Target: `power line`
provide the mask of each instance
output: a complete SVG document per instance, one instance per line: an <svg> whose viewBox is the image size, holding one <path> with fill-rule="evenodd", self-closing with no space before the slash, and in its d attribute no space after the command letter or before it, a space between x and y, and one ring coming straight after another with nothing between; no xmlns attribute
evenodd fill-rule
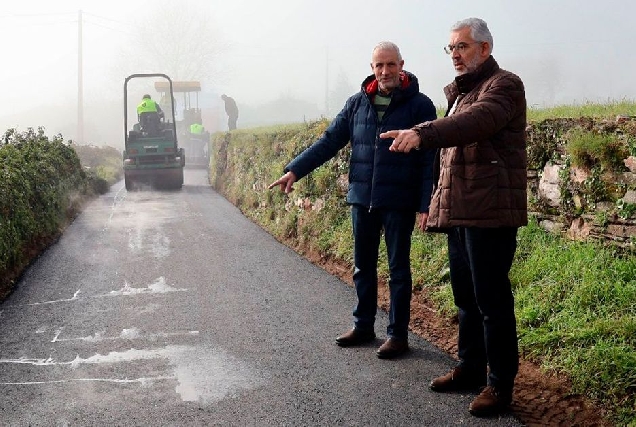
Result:
<svg viewBox="0 0 636 427"><path fill-rule="evenodd" d="M49 16L70 15L76 15L76 13L68 12L55 12L57 13L53 13L21 14L0 15L0 19L10 18L23 17L40 17Z"/></svg>
<svg viewBox="0 0 636 427"><path fill-rule="evenodd" d="M109 21L122 25L130 27L134 26L133 25L129 23L110 18L98 15L88 12L83 11L84 16L85 15L89 15L96 18L104 20Z"/></svg>
<svg viewBox="0 0 636 427"><path fill-rule="evenodd" d="M114 28L95 22L85 19L84 18L84 23L86 23L99 27L113 31L122 33L127 34L132 34L131 31L127 30L118 29Z"/></svg>

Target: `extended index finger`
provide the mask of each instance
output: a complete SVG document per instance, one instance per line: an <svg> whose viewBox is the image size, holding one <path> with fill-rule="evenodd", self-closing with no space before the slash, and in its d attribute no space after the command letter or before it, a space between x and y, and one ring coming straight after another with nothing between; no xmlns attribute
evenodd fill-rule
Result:
<svg viewBox="0 0 636 427"><path fill-rule="evenodd" d="M283 180L279 179L278 180L272 183L268 186L268 189L271 189L278 185L279 185L283 182L281 181Z"/></svg>
<svg viewBox="0 0 636 427"><path fill-rule="evenodd" d="M400 131L398 130L390 130L392 131L387 131L380 134L379 136L384 139L389 138L394 138L398 136Z"/></svg>

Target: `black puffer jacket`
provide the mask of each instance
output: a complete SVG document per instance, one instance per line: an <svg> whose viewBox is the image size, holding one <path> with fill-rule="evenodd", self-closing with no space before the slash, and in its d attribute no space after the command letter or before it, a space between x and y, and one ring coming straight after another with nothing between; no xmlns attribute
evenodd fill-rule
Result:
<svg viewBox="0 0 636 427"><path fill-rule="evenodd" d="M377 85L374 75L365 78L361 91L349 98L341 112L337 115L321 138L300 154L286 166L285 171L292 171L300 179L336 155L338 151L351 142L351 154L347 203L372 208L408 209L421 212L427 212L433 185L432 178L432 162L435 151L423 149L406 154L388 151L391 141L379 138L379 134L388 130L407 129L417 124L436 118L436 110L431 100L420 92L417 78L411 73L403 72L402 87L394 89L389 107L379 123L372 101Z"/></svg>

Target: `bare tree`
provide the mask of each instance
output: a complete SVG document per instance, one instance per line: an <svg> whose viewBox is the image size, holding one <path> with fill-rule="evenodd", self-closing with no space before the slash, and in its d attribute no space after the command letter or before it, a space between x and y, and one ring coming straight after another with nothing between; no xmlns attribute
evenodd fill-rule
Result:
<svg viewBox="0 0 636 427"><path fill-rule="evenodd" d="M208 7L202 2L199 8L189 2L174 2L164 1L148 3L150 9L146 18L140 20L134 33L134 40L125 50L126 69L128 73L141 72L163 72L169 75L175 80L205 80L213 76L218 82L220 69L216 67L216 59L224 49L221 37L208 11Z"/></svg>

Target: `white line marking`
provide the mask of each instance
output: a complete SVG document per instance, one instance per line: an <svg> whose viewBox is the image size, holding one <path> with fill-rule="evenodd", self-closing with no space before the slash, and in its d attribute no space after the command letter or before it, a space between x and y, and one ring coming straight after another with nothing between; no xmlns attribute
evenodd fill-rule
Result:
<svg viewBox="0 0 636 427"><path fill-rule="evenodd" d="M186 288L176 288L167 284L164 276L161 276L145 288L137 288L131 287L127 281L124 281L124 287L117 291L111 291L107 294L96 295L83 298L79 298L82 289L78 289L71 298L49 301L30 303L19 305L12 305L4 306L5 309L10 308L12 309L27 306L35 306L56 304L83 300L87 298L99 298L107 296L125 296L141 294L159 294L175 292L185 292L189 290ZM2 311L0 311L0 317L2 317Z"/></svg>
<svg viewBox="0 0 636 427"><path fill-rule="evenodd" d="M27 306L35 306L40 305L55 304L63 302L67 302L79 300L78 296L81 291L79 288L74 294L72 298L68 299L64 299L49 301L33 303L25 304Z"/></svg>
<svg viewBox="0 0 636 427"><path fill-rule="evenodd" d="M127 384L134 383L138 383L144 386L150 386L153 382L161 380L174 380L178 378L175 376L160 376L158 377L154 377L130 379L120 379L98 378L82 378L58 380L42 381L18 382L4 382L0 384L5 385L37 385L61 383L78 382L96 382L119 383Z"/></svg>
<svg viewBox="0 0 636 427"><path fill-rule="evenodd" d="M63 328L60 328L56 330L56 334L51 342L53 343L57 341L59 336L63 330Z"/></svg>
<svg viewBox="0 0 636 427"><path fill-rule="evenodd" d="M166 284L165 276L164 278L163 276L156 279L156 281L149 285L145 288L137 288L131 287L129 283L125 281L124 287L118 291L112 291L105 296L124 296L140 294L159 293L182 292L186 291L189 289L179 288L175 288L171 286Z"/></svg>
<svg viewBox="0 0 636 427"><path fill-rule="evenodd" d="M223 351L213 349L188 346L169 346L161 348L144 350L131 349L124 352L111 352L105 355L97 354L87 358L81 358L78 354L73 360L58 362L51 358L43 359L22 358L18 359L0 359L0 364L18 364L48 367L57 366L68 366L74 370L83 365L107 364L147 360L165 359L170 368L166 374L159 379L176 379L175 391L183 401L197 401L203 403L220 400L241 390L249 390L263 385L266 380L263 375L248 365ZM129 380L89 378L79 379L64 378L56 380L6 382L1 384L25 385L77 381L106 381L116 383L128 382L142 382L138 379ZM60 370L54 370L50 374L57 374Z"/></svg>
<svg viewBox="0 0 636 427"><path fill-rule="evenodd" d="M145 339L156 340L160 338L165 338L181 336L191 336L198 335L199 331L174 332L170 333L157 333L144 335L138 328L131 328L127 329L123 329L119 336L110 336L112 337L103 336L102 332L97 332L93 335L85 337L67 338L58 338L63 329L58 329L57 334L51 342L70 342L74 341L95 342L121 340Z"/></svg>

